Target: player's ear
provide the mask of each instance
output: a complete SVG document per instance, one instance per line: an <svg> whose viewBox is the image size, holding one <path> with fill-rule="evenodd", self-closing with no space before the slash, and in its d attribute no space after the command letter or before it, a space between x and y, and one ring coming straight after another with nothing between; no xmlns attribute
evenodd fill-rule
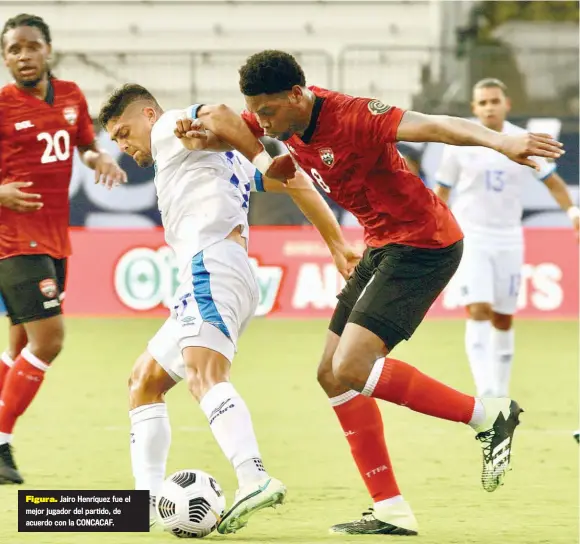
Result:
<svg viewBox="0 0 580 544"><path fill-rule="evenodd" d="M151 125L152 125L156 122L157 118L157 114L156 110L152 107L148 107L143 108L143 113Z"/></svg>
<svg viewBox="0 0 580 544"><path fill-rule="evenodd" d="M512 106L511 101L509 97L506 97L506 112L508 112L510 111Z"/></svg>
<svg viewBox="0 0 580 544"><path fill-rule="evenodd" d="M300 101L304 95L302 87L298 85L294 85L291 90L289 95L289 99L292 104L297 104L295 103L301 102Z"/></svg>

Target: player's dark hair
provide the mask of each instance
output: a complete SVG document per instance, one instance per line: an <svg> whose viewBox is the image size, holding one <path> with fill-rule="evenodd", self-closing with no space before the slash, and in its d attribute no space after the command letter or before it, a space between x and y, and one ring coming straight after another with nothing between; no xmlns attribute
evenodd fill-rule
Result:
<svg viewBox="0 0 580 544"><path fill-rule="evenodd" d="M40 30L46 43L50 45L52 40L49 27L41 17L30 14L23 13L11 18L6 21L1 34L1 42L3 47L4 41L4 37L7 31L24 26L34 27Z"/></svg>
<svg viewBox="0 0 580 544"><path fill-rule="evenodd" d="M305 86L306 82L304 72L294 57L282 51L274 50L266 50L249 57L239 71L240 77L239 83L242 94L246 96L254 96L262 94L274 94L291 90L294 85Z"/></svg>
<svg viewBox="0 0 580 544"><path fill-rule="evenodd" d="M147 89L140 85L136 84L125 84L114 91L103 105L99 114L98 119L101 126L105 128L107 124L110 120L121 116L130 104L138 100L145 100L151 102L157 109L161 109L156 99Z"/></svg>
<svg viewBox="0 0 580 544"><path fill-rule="evenodd" d="M497 88L501 89L505 96L508 96L507 87L502 81L496 78L486 78L479 81L474 85L473 90L474 91L478 89L489 88Z"/></svg>

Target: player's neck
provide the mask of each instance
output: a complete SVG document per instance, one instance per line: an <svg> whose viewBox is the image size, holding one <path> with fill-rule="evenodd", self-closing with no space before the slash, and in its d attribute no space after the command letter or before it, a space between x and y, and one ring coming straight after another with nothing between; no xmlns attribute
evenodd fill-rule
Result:
<svg viewBox="0 0 580 544"><path fill-rule="evenodd" d="M34 87L29 87L21 85L17 82L16 84L19 89L28 94L42 100L46 99L48 93L49 83L49 79L46 74Z"/></svg>
<svg viewBox="0 0 580 544"><path fill-rule="evenodd" d="M312 91L308 90L305 94L306 101L305 101L303 121L302 124L303 128L296 133L301 137L302 137L310 125L313 113L314 106L316 97Z"/></svg>

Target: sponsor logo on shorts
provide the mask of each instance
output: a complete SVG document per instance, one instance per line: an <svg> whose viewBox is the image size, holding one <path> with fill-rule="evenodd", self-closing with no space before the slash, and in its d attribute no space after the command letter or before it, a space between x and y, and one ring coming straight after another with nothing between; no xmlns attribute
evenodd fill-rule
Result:
<svg viewBox="0 0 580 544"><path fill-rule="evenodd" d="M42 294L46 297L52 299L56 297L58 293L57 286L55 280L51 278L47 278L39 282L39 288Z"/></svg>
<svg viewBox="0 0 580 544"><path fill-rule="evenodd" d="M60 302L58 299L54 299L52 300L51 300L43 302L43 305L44 309L49 309L60 306Z"/></svg>

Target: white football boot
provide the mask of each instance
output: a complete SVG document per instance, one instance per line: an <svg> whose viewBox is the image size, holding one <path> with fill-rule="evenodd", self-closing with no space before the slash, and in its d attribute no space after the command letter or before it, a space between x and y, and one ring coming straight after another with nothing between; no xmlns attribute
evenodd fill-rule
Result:
<svg viewBox="0 0 580 544"><path fill-rule="evenodd" d="M283 503L287 492L285 485L276 479L269 476L263 479L245 486L236 492L233 505L223 516L216 530L222 534L233 533L246 526L250 517L255 513L267 507L275 507Z"/></svg>

